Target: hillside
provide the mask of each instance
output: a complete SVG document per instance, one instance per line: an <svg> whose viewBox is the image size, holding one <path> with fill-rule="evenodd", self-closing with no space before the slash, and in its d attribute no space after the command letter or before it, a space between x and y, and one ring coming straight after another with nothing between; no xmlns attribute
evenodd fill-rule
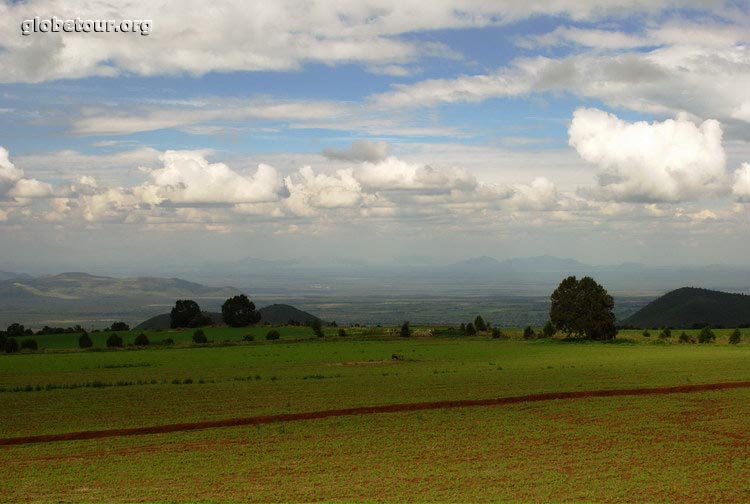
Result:
<svg viewBox="0 0 750 504"><path fill-rule="evenodd" d="M690 287L685 287L670 292L650 303L622 322L623 325L646 328L668 326L679 328L685 328L697 325L710 325L716 327L732 327L750 324L750 296Z"/></svg>
<svg viewBox="0 0 750 504"><path fill-rule="evenodd" d="M277 324L285 324L291 321L304 324L318 318L313 315L286 304L274 304L258 309L261 315L261 319L260 323ZM137 325L134 329L139 330L145 330L168 329L170 326L170 317L169 312L152 317L145 321ZM222 318L221 313L215 312L203 312L211 318L214 324L222 324Z"/></svg>
<svg viewBox="0 0 750 504"><path fill-rule="evenodd" d="M93 327L99 327L112 320L134 321L141 320L158 306L163 310L179 299L193 299L206 309L215 309L226 299L240 292L232 287L211 287L175 278L142 277L118 278L92 275L84 273L64 273L58 275L30 278L16 277L0 282L0 326L3 327L13 322L21 322L30 326L46 324L53 325L70 325L78 323Z"/></svg>

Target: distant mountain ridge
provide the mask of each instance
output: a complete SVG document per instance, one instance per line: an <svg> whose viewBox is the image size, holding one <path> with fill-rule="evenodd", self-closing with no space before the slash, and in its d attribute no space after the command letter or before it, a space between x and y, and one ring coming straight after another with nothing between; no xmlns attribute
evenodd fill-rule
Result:
<svg viewBox="0 0 750 504"><path fill-rule="evenodd" d="M265 323L275 325L286 324L292 321L298 323L304 324L319 319L311 314L286 304L273 304L259 309L261 316L260 324ZM135 326L134 330L162 330L170 328L170 313L165 313L150 318ZM213 324L222 324L222 314L218 312L203 312L211 318Z"/></svg>
<svg viewBox="0 0 750 504"><path fill-rule="evenodd" d="M750 295L728 293L719 291L690 287L684 287L670 292L653 301L622 322L622 325L646 328L668 326L676 328L687 328L699 325L705 325L731 327L750 325Z"/></svg>

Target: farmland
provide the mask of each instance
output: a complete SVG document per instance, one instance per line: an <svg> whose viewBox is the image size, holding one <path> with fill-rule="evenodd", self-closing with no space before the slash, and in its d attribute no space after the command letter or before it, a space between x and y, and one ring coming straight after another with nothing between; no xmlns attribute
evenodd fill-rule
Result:
<svg viewBox="0 0 750 504"><path fill-rule="evenodd" d="M482 407L389 413L151 435L0 447L0 460L8 475L0 484L0 501L224 500L577 501L651 500L689 502L712 500L743 502L749 500L747 419L750 414L749 388L670 395L586 398ZM92 430L140 427L366 406L503 397L551 392L615 389L742 381L750 379L750 350L745 329L740 345L727 345L728 331L717 331L717 344L678 345L676 335L666 342L643 337L639 331L621 331L620 343L566 342L554 339L522 341L519 330L504 330L510 338L426 336L428 328L415 328L415 338L396 338L391 328L347 328L348 336L338 338L336 328L326 328L326 338L313 338L308 327L283 327L280 341L264 341L265 328L207 328L206 333L213 346L190 345L192 331L147 332L150 340L173 339L175 346L94 351L75 351L76 335L39 336L41 352L0 356L0 438ZM108 333L94 333L95 346L102 347ZM127 345L137 333L120 333ZM249 332L255 336L254 342L239 341Z"/></svg>

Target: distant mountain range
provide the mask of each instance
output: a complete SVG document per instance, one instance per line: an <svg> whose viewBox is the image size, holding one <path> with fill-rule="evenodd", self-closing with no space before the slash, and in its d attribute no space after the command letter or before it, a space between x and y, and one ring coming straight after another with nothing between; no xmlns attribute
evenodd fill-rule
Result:
<svg viewBox="0 0 750 504"><path fill-rule="evenodd" d="M290 322L305 324L317 319L314 315L285 304L273 304L259 309L261 316L260 323L277 324L286 324ZM166 313L152 317L145 321L137 325L134 329L139 330L145 330L170 329L170 314ZM222 324L222 314L219 312L203 312L208 315L214 324Z"/></svg>
<svg viewBox="0 0 750 504"><path fill-rule="evenodd" d="M685 287L670 292L653 301L622 322L623 325L644 328L654 328L666 326L677 328L686 328L709 325L715 327L733 327L750 325L750 296L742 294L736 294L691 287Z"/></svg>

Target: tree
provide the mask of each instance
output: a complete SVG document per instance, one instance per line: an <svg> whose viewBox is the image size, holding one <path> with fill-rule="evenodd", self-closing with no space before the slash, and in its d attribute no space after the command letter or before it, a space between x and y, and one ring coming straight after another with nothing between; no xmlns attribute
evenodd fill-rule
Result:
<svg viewBox="0 0 750 504"><path fill-rule="evenodd" d="M17 323L13 323L7 327L7 337L17 337L25 335L26 331L23 325Z"/></svg>
<svg viewBox="0 0 750 504"><path fill-rule="evenodd" d="M128 324L124 322L114 322L110 327L108 330L115 332L118 331L128 331L131 329L130 328Z"/></svg>
<svg viewBox="0 0 750 504"><path fill-rule="evenodd" d="M616 334L613 297L608 294L606 290L591 277L583 277L580 281L574 276L569 276L562 281L551 296L550 321L560 330L567 333L568 337L573 336L597 340L613 339Z"/></svg>
<svg viewBox="0 0 750 504"><path fill-rule="evenodd" d="M692 341L691 340L688 334L684 331L682 331L679 337L679 342L682 343L689 343Z"/></svg>
<svg viewBox="0 0 750 504"><path fill-rule="evenodd" d="M644 330L642 334L642 336L646 338L650 338L651 335L649 331L648 330Z"/></svg>
<svg viewBox="0 0 750 504"><path fill-rule="evenodd" d="M542 332L544 336L544 337L549 338L553 337L555 335L556 331L555 327L554 326L551 321L547 321L543 328Z"/></svg>
<svg viewBox="0 0 750 504"><path fill-rule="evenodd" d="M474 321L474 326L476 330L482 332L487 330L487 325L481 315L477 315L477 316Z"/></svg>
<svg viewBox="0 0 750 504"><path fill-rule="evenodd" d="M108 338L106 342L106 346L110 348L122 347L123 345L123 341L121 337L115 333L112 333Z"/></svg>
<svg viewBox="0 0 750 504"><path fill-rule="evenodd" d="M193 342L197 344L204 344L208 342L208 341L207 337L202 329L198 329L193 333L192 340Z"/></svg>
<svg viewBox="0 0 750 504"><path fill-rule="evenodd" d="M476 329L474 325L470 322L465 326L465 331L466 335L471 336L476 335L477 330Z"/></svg>
<svg viewBox="0 0 750 504"><path fill-rule="evenodd" d="M21 349L26 349L35 351L38 350L38 344L36 340L32 338L27 338L22 341L20 345Z"/></svg>
<svg viewBox="0 0 750 504"><path fill-rule="evenodd" d="M535 334L533 328L530 326L528 326L524 329L523 334L523 338L526 339L533 339L535 338Z"/></svg>
<svg viewBox="0 0 750 504"><path fill-rule="evenodd" d="M493 327L491 333L491 337L494 339L498 339L504 336L503 335L503 334L499 328L495 327Z"/></svg>
<svg viewBox="0 0 750 504"><path fill-rule="evenodd" d="M741 333L739 329L735 329L731 334L729 338L729 343L732 344L736 344L740 343L741 339Z"/></svg>
<svg viewBox="0 0 750 504"><path fill-rule="evenodd" d="M244 294L228 298L223 304L221 309L223 322L232 327L243 327L254 324L260 321L261 315L255 308L255 304Z"/></svg>
<svg viewBox="0 0 750 504"><path fill-rule="evenodd" d="M93 346L93 342L87 332L83 332L80 336L78 340L79 347L83 349L92 347Z"/></svg>
<svg viewBox="0 0 750 504"><path fill-rule="evenodd" d="M276 340L280 339L280 334L277 330L273 329L271 329L265 336L267 340Z"/></svg>
<svg viewBox="0 0 750 504"><path fill-rule="evenodd" d="M147 346L151 343L145 333L140 333L134 340L134 345L139 346Z"/></svg>
<svg viewBox="0 0 750 504"><path fill-rule="evenodd" d="M400 331L400 336L406 338L410 337L411 336L411 332L410 325L409 321L404 321L401 326Z"/></svg>
<svg viewBox="0 0 750 504"><path fill-rule="evenodd" d="M659 336L660 339L666 339L671 338L672 335L670 327L664 326L661 330Z"/></svg>
<svg viewBox="0 0 750 504"><path fill-rule="evenodd" d="M316 318L312 321L310 325L314 333L318 338L322 338L324 335L324 333L322 329L322 324L320 320Z"/></svg>
<svg viewBox="0 0 750 504"><path fill-rule="evenodd" d="M210 324L210 318L204 315L201 311L199 306L195 301L189 300L177 300L170 313L170 328L181 328L179 327L194 328Z"/></svg>
<svg viewBox="0 0 750 504"><path fill-rule="evenodd" d="M9 337L6 341L4 347L4 351L7 353L14 353L18 352L19 348L19 346L17 340L13 337Z"/></svg>
<svg viewBox="0 0 750 504"><path fill-rule="evenodd" d="M345 337L347 334L344 328L339 328L338 333L339 337Z"/></svg>
<svg viewBox="0 0 750 504"><path fill-rule="evenodd" d="M466 331L466 327L465 323L462 322L460 325L459 330L460 333L465 333Z"/></svg>
<svg viewBox="0 0 750 504"><path fill-rule="evenodd" d="M703 328L699 334L698 341L700 343L710 343L716 340L715 335L709 326Z"/></svg>

